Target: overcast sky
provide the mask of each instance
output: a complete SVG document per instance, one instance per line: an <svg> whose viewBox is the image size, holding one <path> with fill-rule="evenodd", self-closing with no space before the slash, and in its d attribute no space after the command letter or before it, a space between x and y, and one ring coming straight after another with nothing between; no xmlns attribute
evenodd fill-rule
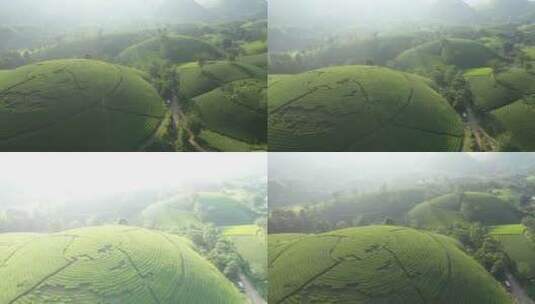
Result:
<svg viewBox="0 0 535 304"><path fill-rule="evenodd" d="M100 192L141 190L161 186L179 186L182 181L221 181L227 179L247 177L253 175L266 175L267 165L267 155L260 153L115 153L35 153L0 153L0 183L14 184L38 191L55 191L59 190Z"/></svg>

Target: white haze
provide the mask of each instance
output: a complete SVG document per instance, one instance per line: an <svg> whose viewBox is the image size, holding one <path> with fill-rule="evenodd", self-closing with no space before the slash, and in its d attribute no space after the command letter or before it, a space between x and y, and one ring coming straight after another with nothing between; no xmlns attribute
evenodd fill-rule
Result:
<svg viewBox="0 0 535 304"><path fill-rule="evenodd" d="M183 183L208 182L220 182L240 178L266 176L266 158L264 154L251 153L243 154L235 153L213 154L183 153L59 153L14 154L6 153L0 155L0 165L2 169L0 177L0 188L7 186L22 189L26 192L30 192L35 196L48 196L61 195L66 193L78 195L99 195L108 193L131 192L169 187L179 187Z"/></svg>

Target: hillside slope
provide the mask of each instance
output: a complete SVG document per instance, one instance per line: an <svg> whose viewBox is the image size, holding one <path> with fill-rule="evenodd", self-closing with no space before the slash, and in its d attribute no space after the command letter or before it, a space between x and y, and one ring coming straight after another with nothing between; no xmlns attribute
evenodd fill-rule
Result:
<svg viewBox="0 0 535 304"><path fill-rule="evenodd" d="M73 230L49 235L20 235L6 234L0 235L0 258L3 262L0 268L0 275L5 279L0 287L0 303L18 304L25 303L79 303L83 304L106 303L203 303L242 304L244 300L235 287L213 266L194 251L187 240L171 235L139 228L123 226L104 226Z"/></svg>
<svg viewBox="0 0 535 304"><path fill-rule="evenodd" d="M370 227L346 229L315 235L271 235L269 239L270 303L299 303L306 302L350 304L365 303L387 303L391 304L414 303L433 303L440 304L451 303L466 304L481 303L494 304L513 303L501 285L474 260L462 251L454 240L441 235L393 226L370 226Z"/></svg>
<svg viewBox="0 0 535 304"><path fill-rule="evenodd" d="M462 145L464 130L460 119L450 105L436 91L431 88L427 79L385 68L368 66L342 66L321 69L295 75L271 76L269 82L268 106L269 118L269 149L275 151L459 151Z"/></svg>
<svg viewBox="0 0 535 304"><path fill-rule="evenodd" d="M520 220L520 215L511 205L495 196L487 193L468 192L448 194L420 204L413 208L408 214L409 222L416 226L429 227L446 227L455 223L472 222L479 222L486 225L496 225L518 223Z"/></svg>
<svg viewBox="0 0 535 304"><path fill-rule="evenodd" d="M166 109L161 98L151 85L144 79L145 75L138 71L125 67L92 60L56 60L29 65L13 70L0 72L0 151L136 151L157 131L166 113Z"/></svg>

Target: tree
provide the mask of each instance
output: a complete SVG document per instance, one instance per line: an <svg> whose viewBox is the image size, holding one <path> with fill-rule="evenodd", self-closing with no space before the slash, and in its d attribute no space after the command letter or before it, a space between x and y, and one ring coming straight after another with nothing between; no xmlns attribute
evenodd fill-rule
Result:
<svg viewBox="0 0 535 304"><path fill-rule="evenodd" d="M128 225L129 223L127 219L123 218L122 218L120 219L119 219L117 223L119 224L117 225Z"/></svg>
<svg viewBox="0 0 535 304"><path fill-rule="evenodd" d="M383 224L386 225L395 225L395 223L393 219L389 217L386 217L384 220Z"/></svg>
<svg viewBox="0 0 535 304"><path fill-rule="evenodd" d="M535 236L535 217L533 216L527 216L522 219L522 224L527 228L530 233L531 234Z"/></svg>

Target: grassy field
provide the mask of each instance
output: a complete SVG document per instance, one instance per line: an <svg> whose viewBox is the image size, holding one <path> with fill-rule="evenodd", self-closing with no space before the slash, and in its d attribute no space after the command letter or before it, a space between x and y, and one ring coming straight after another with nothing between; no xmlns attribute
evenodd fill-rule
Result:
<svg viewBox="0 0 535 304"><path fill-rule="evenodd" d="M256 225L240 225L238 226L229 226L224 228L223 234L231 240L236 247L238 252L249 264L253 273L264 279L267 277L267 243L266 236L260 227Z"/></svg>
<svg viewBox="0 0 535 304"><path fill-rule="evenodd" d="M424 70L428 71L433 69L437 66L453 65L465 69L481 67L488 65L491 60L500 58L493 51L482 44L471 40L461 39L446 39L442 41L436 41L424 44L408 50L399 55L395 61L397 67L406 70Z"/></svg>
<svg viewBox="0 0 535 304"><path fill-rule="evenodd" d="M6 234L0 235L0 259L2 263L0 274L4 279L0 287L0 303L79 303L83 304L106 303L230 303L243 304L244 299L233 285L213 266L194 251L187 240L163 233L138 228L123 226L105 226L99 227L78 229L55 234L43 235L18 235Z"/></svg>
<svg viewBox="0 0 535 304"><path fill-rule="evenodd" d="M502 244L503 248L509 257L515 264L518 272L521 277L526 280L535 279L535 243L525 235L526 229L523 225L517 224L519 225L514 225L496 226L491 229L490 234L492 237L496 239Z"/></svg>
<svg viewBox="0 0 535 304"><path fill-rule="evenodd" d="M464 134L462 122L450 105L420 77L380 67L360 66L345 66L322 69L291 76L270 76L268 109L269 113L269 149L273 151L442 151L460 151Z"/></svg>
<svg viewBox="0 0 535 304"><path fill-rule="evenodd" d="M486 225L495 225L517 223L520 221L520 216L515 209L511 205L495 196L487 193L465 192L445 195L420 204L411 210L408 215L410 224L420 227L447 227L454 223L473 222L479 222Z"/></svg>
<svg viewBox="0 0 535 304"><path fill-rule="evenodd" d="M155 133L166 113L166 109L161 98L149 83L145 81L143 73L129 68L91 60L59 60L39 63L0 73L0 150L11 151L136 151Z"/></svg>
<svg viewBox="0 0 535 304"><path fill-rule="evenodd" d="M195 199L196 208L202 221L212 223L218 226L243 225L252 224L255 219L255 214L250 210L241 202L224 193L214 192L200 192Z"/></svg>
<svg viewBox="0 0 535 304"><path fill-rule="evenodd" d="M240 141L256 144L265 143L267 134L266 91L266 85L265 80L247 79L249 80L240 80L232 82L210 92L194 98L194 111L201 119L205 128Z"/></svg>
<svg viewBox="0 0 535 304"><path fill-rule="evenodd" d="M513 303L501 285L474 260L463 252L455 241L441 235L393 226L368 226L370 227L345 229L316 235L270 235L268 243L270 291L269 296L269 303L390 303L394 304L409 303L486 303L490 304Z"/></svg>
<svg viewBox="0 0 535 304"><path fill-rule="evenodd" d="M223 57L223 53L211 45L200 40L186 36L173 35L163 39L159 37L149 39L126 49L120 53L118 57L121 62L140 67L146 67L155 62L167 61L171 63L176 64L191 62L201 58L208 59L218 59Z"/></svg>

